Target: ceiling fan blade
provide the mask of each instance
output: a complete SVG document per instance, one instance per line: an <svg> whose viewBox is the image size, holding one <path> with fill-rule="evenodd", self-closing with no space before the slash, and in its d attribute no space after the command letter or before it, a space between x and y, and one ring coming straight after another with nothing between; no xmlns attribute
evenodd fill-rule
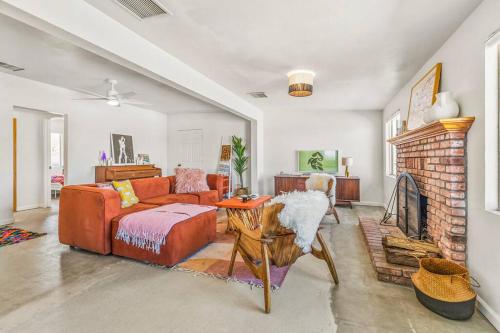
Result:
<svg viewBox="0 0 500 333"><path fill-rule="evenodd" d="M87 90L78 88L74 88L74 90L75 90L82 93L87 94L98 97L106 99L108 99L108 97L94 92L92 91Z"/></svg>
<svg viewBox="0 0 500 333"><path fill-rule="evenodd" d="M120 93L114 96L118 96L116 97L123 99L128 99L136 95L136 93L131 91L131 92Z"/></svg>
<svg viewBox="0 0 500 333"><path fill-rule="evenodd" d="M153 104L143 102L139 101L131 100L122 100L121 103L126 104L140 106L153 106Z"/></svg>
<svg viewBox="0 0 500 333"><path fill-rule="evenodd" d="M75 98L71 100L109 100L106 98L100 97L96 97L94 98Z"/></svg>

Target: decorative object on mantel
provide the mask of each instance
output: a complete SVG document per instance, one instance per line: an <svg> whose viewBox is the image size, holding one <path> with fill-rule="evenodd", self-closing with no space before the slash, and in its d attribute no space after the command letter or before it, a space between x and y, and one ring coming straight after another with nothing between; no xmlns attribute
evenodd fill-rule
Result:
<svg viewBox="0 0 500 333"><path fill-rule="evenodd" d="M353 164L353 158L351 157L343 157L342 160L342 165L345 166L345 177L349 177L350 173L349 172L349 166L352 166Z"/></svg>
<svg viewBox="0 0 500 333"><path fill-rule="evenodd" d="M411 278L417 298L425 307L438 314L447 318L457 320L464 320L468 319L473 315L475 308L477 294L473 289L470 281L471 279L467 268L445 259L431 258L420 259L420 268ZM474 286L479 288L479 285Z"/></svg>
<svg viewBox="0 0 500 333"><path fill-rule="evenodd" d="M315 76L315 73L309 70L295 70L287 73L289 81L289 95L295 97L306 97L312 95L313 89L313 80Z"/></svg>
<svg viewBox="0 0 500 333"><path fill-rule="evenodd" d="M424 117L425 123L429 123L436 120L454 118L458 117L459 113L459 106L457 102L453 97L451 92L442 92L437 94L437 99L433 106L425 112Z"/></svg>
<svg viewBox="0 0 500 333"><path fill-rule="evenodd" d="M442 65L443 64L438 63L430 70L412 87L407 120L408 120L408 129L410 130L415 129L425 124L424 119L424 114L427 109L431 108L435 101L439 87Z"/></svg>
<svg viewBox="0 0 500 333"><path fill-rule="evenodd" d="M239 175L239 183L237 186L235 195L245 195L249 194L248 188L244 186L243 177L243 173L247 170L249 157L247 155L246 151L246 147L244 143L242 138L232 135L232 149L235 155L233 159L234 167L235 172Z"/></svg>
<svg viewBox="0 0 500 333"><path fill-rule="evenodd" d="M407 132L408 130L408 124L407 120L403 120L402 122L401 129L401 134Z"/></svg>

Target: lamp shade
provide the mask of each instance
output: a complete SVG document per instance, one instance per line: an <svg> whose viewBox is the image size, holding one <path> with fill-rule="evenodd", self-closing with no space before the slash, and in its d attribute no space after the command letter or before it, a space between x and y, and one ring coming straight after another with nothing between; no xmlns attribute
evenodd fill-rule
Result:
<svg viewBox="0 0 500 333"><path fill-rule="evenodd" d="M289 82L289 95L296 97L306 97L312 95L313 89L313 80L315 76L314 72L307 70L295 70L288 73L287 74Z"/></svg>
<svg viewBox="0 0 500 333"><path fill-rule="evenodd" d="M342 160L342 165L345 166L352 166L353 164L353 158L351 157L343 157Z"/></svg>

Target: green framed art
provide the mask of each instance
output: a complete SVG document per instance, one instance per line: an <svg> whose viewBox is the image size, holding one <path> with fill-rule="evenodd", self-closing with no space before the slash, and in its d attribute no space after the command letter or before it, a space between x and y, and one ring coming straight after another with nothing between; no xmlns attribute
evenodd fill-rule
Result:
<svg viewBox="0 0 500 333"><path fill-rule="evenodd" d="M298 168L298 172L305 173L323 173L321 172L337 174L338 172L338 150L302 150L297 152Z"/></svg>

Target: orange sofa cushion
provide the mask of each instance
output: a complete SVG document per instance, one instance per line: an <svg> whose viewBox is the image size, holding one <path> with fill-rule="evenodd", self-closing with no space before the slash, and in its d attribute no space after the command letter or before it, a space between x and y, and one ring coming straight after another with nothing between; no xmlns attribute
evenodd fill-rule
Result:
<svg viewBox="0 0 500 333"><path fill-rule="evenodd" d="M168 177L159 177L157 178L151 178L135 179L131 181L135 194L139 199L142 202L147 199L156 197L166 195L170 193L170 182Z"/></svg>
<svg viewBox="0 0 500 333"><path fill-rule="evenodd" d="M217 190L212 190L208 191L201 192L195 193L191 193L199 198L199 204L202 205L213 205L217 202L219 201L219 194Z"/></svg>
<svg viewBox="0 0 500 333"><path fill-rule="evenodd" d="M156 205L165 205L173 203L182 203L199 204L199 197L194 194L166 194L168 195L159 196L152 198L140 201L145 204Z"/></svg>

